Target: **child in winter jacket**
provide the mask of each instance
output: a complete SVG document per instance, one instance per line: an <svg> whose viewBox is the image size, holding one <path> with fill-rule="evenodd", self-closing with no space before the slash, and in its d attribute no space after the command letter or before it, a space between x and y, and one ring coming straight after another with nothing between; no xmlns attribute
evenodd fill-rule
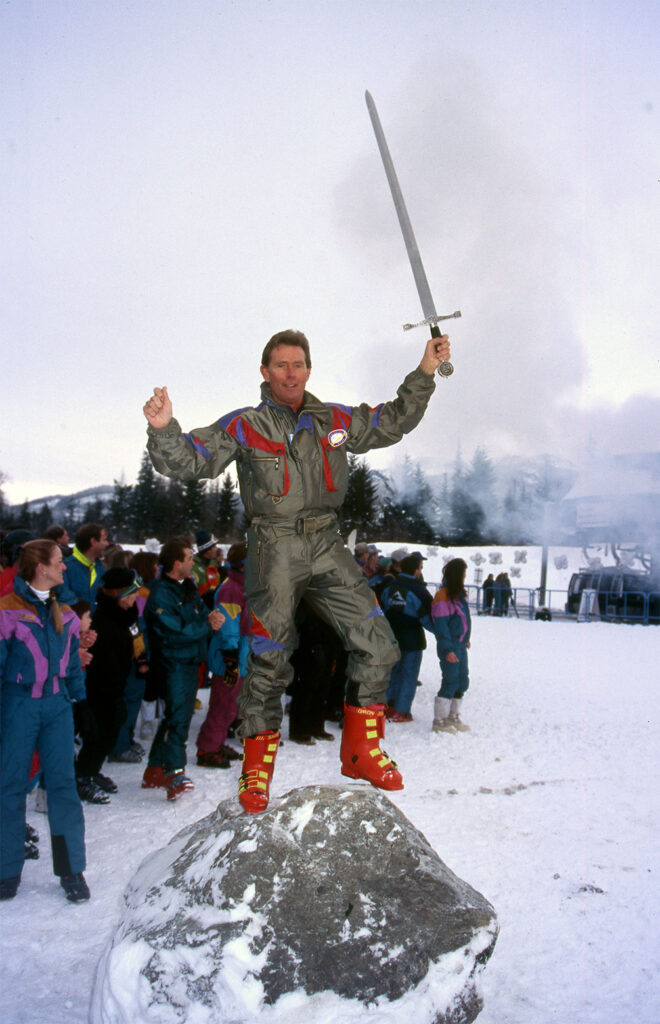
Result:
<svg viewBox="0 0 660 1024"><path fill-rule="evenodd" d="M209 645L207 660L212 676L208 711L197 738L198 755L197 764L203 767L227 768L232 760L240 760L240 755L226 742L228 730L237 715L237 700L247 668L247 660L249 649L249 621L244 589L244 565L246 554L246 544L242 542L230 546L227 558L229 569L227 578L218 587L215 597L215 607L223 613L225 620L222 626L213 636Z"/></svg>
<svg viewBox="0 0 660 1024"><path fill-rule="evenodd" d="M436 630L438 654L442 677L442 684L434 703L433 731L455 732L470 730L460 719L462 699L469 686L468 659L467 651L470 646L471 622L465 587L467 565L463 559L455 558L446 563L443 572L443 583L434 598L431 613Z"/></svg>

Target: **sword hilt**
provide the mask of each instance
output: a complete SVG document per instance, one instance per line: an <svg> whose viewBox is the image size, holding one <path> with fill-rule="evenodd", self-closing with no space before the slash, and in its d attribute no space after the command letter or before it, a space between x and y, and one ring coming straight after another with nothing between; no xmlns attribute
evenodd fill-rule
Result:
<svg viewBox="0 0 660 1024"><path fill-rule="evenodd" d="M438 374L444 377L448 377L452 375L454 371L453 364L449 361L443 360L438 367ZM431 327L431 336L435 338L439 338L442 336L439 328L436 324ZM436 352L438 347L436 346Z"/></svg>

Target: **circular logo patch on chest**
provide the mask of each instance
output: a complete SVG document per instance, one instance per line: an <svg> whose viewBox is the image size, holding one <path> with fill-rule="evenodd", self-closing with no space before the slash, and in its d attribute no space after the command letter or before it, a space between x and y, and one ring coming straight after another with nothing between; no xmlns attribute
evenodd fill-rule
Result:
<svg viewBox="0 0 660 1024"><path fill-rule="evenodd" d="M344 429L334 429L328 435L328 442L331 447L340 447L347 439L347 431Z"/></svg>

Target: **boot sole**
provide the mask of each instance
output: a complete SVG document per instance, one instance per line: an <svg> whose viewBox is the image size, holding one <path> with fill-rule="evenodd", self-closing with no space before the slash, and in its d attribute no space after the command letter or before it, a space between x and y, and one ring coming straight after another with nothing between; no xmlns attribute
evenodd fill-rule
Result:
<svg viewBox="0 0 660 1024"><path fill-rule="evenodd" d="M243 809L244 813L249 814L259 814L267 811L268 803L261 807L247 807L241 800L240 802Z"/></svg>
<svg viewBox="0 0 660 1024"><path fill-rule="evenodd" d="M375 781L346 769L342 766L341 773L342 775L354 781L365 782L377 788L387 791L399 791L405 789L403 782L399 784L390 785Z"/></svg>

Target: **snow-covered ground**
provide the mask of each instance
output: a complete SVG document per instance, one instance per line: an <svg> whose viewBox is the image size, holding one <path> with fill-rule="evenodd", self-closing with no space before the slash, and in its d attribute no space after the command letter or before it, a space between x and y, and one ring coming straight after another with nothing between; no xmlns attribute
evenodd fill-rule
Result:
<svg viewBox="0 0 660 1024"><path fill-rule="evenodd" d="M433 650L426 651L412 724L388 726L386 747L400 764L407 788L391 798L427 837L443 860L494 904L502 931L483 978L485 1005L479 1024L656 1024L660 1019L660 910L657 843L660 779L657 754L660 701L657 628L625 625L475 618L471 660L471 685L463 714L473 731L457 735L432 735L429 730L439 670ZM191 731L190 772L198 788L171 805L162 792L141 790L141 766L113 765L107 768L121 788L109 806L85 806L90 903L69 905L51 873L47 821L30 806L29 821L41 832L42 859L26 863L18 896L0 908L0 1021L4 1024L81 1024L86 1021L96 965L122 914L122 892L143 859L164 845L177 830L212 811L219 800L234 794L238 770L202 770L194 766L194 740L203 716L197 711ZM340 782L337 741L304 748L285 741L274 777L274 796L302 784ZM304 1012L304 1024L331 1024L330 1019Z"/></svg>

